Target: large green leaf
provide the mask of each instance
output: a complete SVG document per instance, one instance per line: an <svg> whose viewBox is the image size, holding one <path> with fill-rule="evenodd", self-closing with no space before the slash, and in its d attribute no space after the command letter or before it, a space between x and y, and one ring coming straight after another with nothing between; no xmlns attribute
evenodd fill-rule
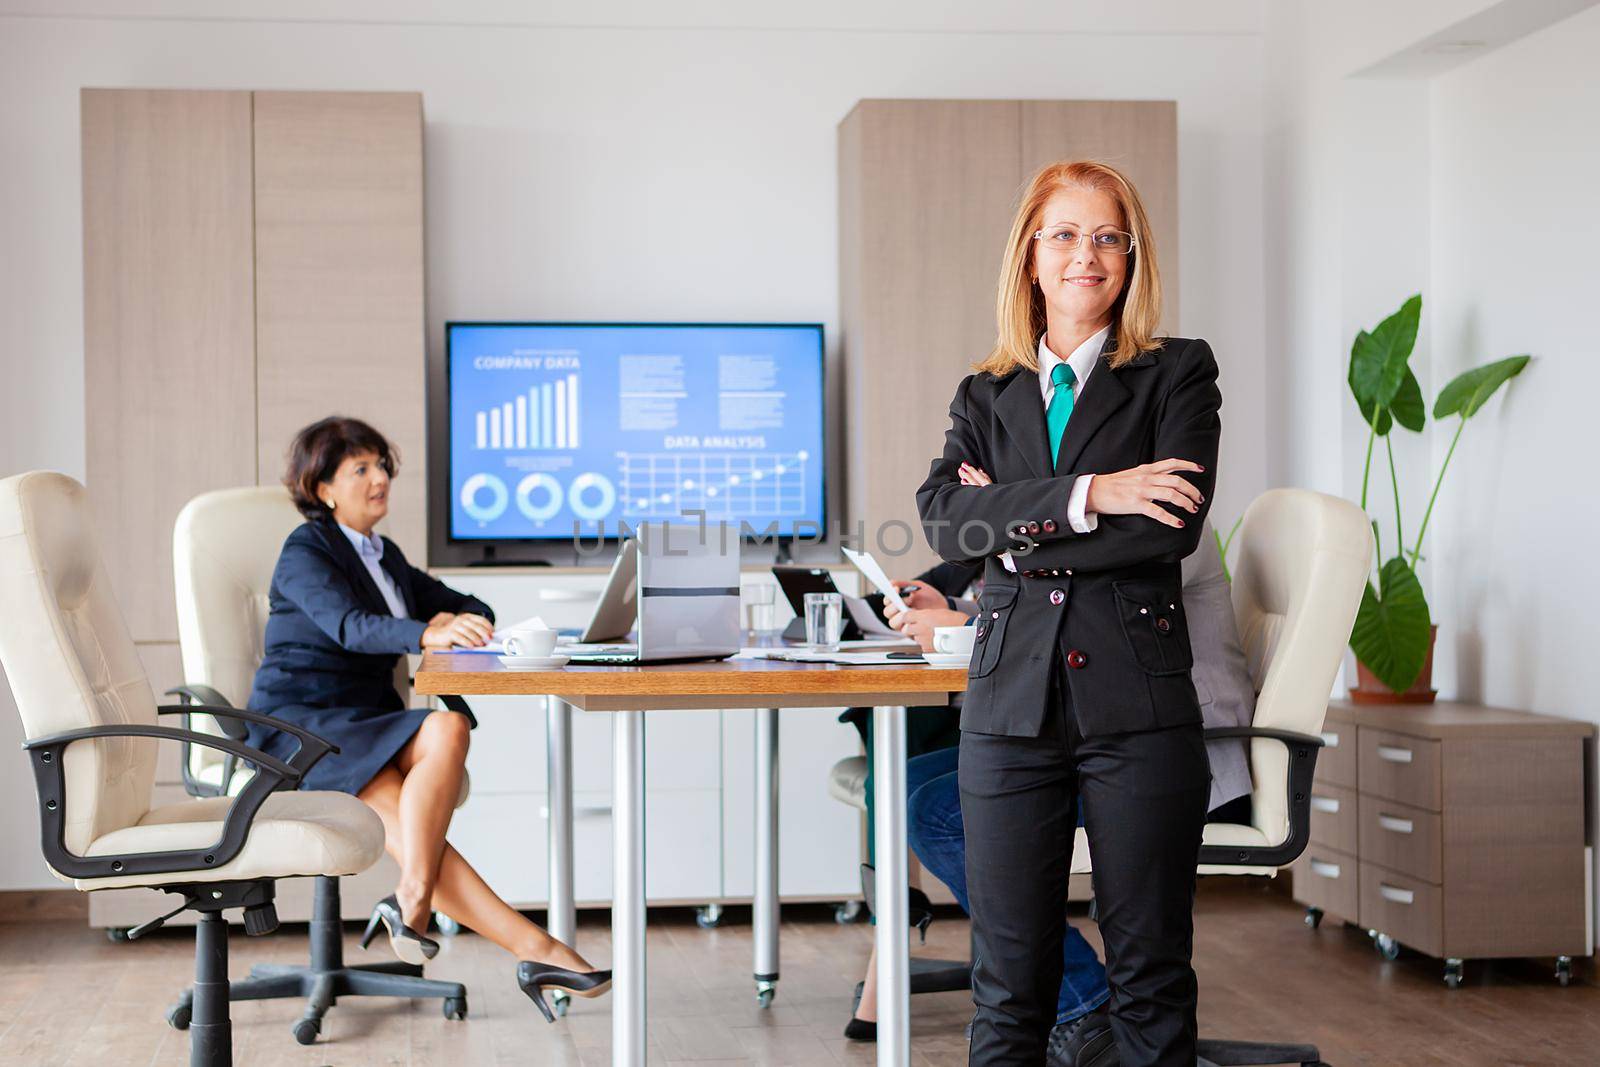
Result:
<svg viewBox="0 0 1600 1067"><path fill-rule="evenodd" d="M1431 620L1423 589L1414 572L1403 557L1397 556L1383 565L1379 575L1379 591L1374 591L1369 581L1364 591L1352 633L1350 644L1357 657L1391 690L1398 693L1408 689L1419 676L1428 650Z"/></svg>
<svg viewBox="0 0 1600 1067"><path fill-rule="evenodd" d="M1470 418L1506 381L1520 373L1530 360L1530 355L1517 355L1486 364L1463 373L1446 385L1439 395L1433 411L1435 419L1458 413L1464 418Z"/></svg>
<svg viewBox="0 0 1600 1067"><path fill-rule="evenodd" d="M1407 367L1401 385L1388 409L1402 426L1414 432L1420 432L1424 428L1426 420L1426 407L1421 393L1420 386L1411 370Z"/></svg>
<svg viewBox="0 0 1600 1067"><path fill-rule="evenodd" d="M1374 433L1380 437L1387 436L1396 420L1409 431L1420 432L1425 425L1426 411L1419 384L1408 366L1400 388L1390 406L1379 409Z"/></svg>
<svg viewBox="0 0 1600 1067"><path fill-rule="evenodd" d="M1351 390L1365 419L1371 420L1374 409L1388 408L1399 392L1408 372L1408 361L1414 347L1419 325L1422 299L1419 293L1406 300L1399 310L1384 320L1372 332L1360 331L1353 343L1348 377Z"/></svg>

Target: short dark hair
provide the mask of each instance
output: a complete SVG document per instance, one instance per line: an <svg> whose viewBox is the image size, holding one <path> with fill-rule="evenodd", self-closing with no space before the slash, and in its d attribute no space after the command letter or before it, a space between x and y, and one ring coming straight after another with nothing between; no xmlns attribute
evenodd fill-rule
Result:
<svg viewBox="0 0 1600 1067"><path fill-rule="evenodd" d="M308 519L326 518L329 513L316 491L320 484L331 480L346 457L367 452L375 452L381 465L391 478L398 473L399 453L382 434L364 421L349 417L331 416L311 424L297 433L289 449L287 468L283 480L298 510Z"/></svg>

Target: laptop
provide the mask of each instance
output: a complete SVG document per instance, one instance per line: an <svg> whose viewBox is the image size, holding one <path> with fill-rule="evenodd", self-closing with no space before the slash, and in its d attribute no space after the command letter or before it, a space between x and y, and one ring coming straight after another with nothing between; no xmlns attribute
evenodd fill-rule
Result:
<svg viewBox="0 0 1600 1067"><path fill-rule="evenodd" d="M638 537L623 542L593 615L579 641L558 648L576 664L640 664L729 658L740 650L739 536L735 528L713 526L672 526L658 523L641 525ZM636 642L616 641L635 629Z"/></svg>

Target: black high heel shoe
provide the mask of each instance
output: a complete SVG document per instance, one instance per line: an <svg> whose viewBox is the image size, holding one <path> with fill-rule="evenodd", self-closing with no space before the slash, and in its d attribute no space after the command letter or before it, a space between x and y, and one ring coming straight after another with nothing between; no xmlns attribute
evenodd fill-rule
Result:
<svg viewBox="0 0 1600 1067"><path fill-rule="evenodd" d="M402 914L395 895L391 895L377 902L360 942L361 948L366 949L373 939L380 924L386 928L392 949L397 957L406 963L418 966L435 957L439 950L439 943L404 924Z"/></svg>
<svg viewBox="0 0 1600 1067"><path fill-rule="evenodd" d="M557 1018L542 993L547 988L576 996L589 998L601 996L610 990L612 982L612 971L608 969L585 972L572 971L547 964L530 961L521 961L517 964L516 975L519 987L536 1005L547 1020L553 1024Z"/></svg>
<svg viewBox="0 0 1600 1067"><path fill-rule="evenodd" d="M931 899L921 890L913 886L908 888L908 915L909 925L918 930L920 942L925 944L927 930L935 918ZM868 864L861 864L861 871L864 901L870 913L876 915L875 898L875 868Z"/></svg>

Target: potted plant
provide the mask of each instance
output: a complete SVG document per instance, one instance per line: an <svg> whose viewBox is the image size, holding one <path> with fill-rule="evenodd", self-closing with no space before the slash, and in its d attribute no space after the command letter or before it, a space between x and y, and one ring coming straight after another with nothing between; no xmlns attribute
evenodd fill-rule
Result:
<svg viewBox="0 0 1600 1067"><path fill-rule="evenodd" d="M1386 560L1378 520L1372 520L1376 560L1379 564L1376 587L1368 581L1349 640L1358 662L1358 683L1349 696L1358 703L1430 703L1436 694L1431 684L1432 649L1436 631L1416 568L1439 489L1465 425L1506 381L1520 373L1531 358L1527 355L1512 356L1471 369L1457 376L1440 391L1431 412L1435 421L1454 416L1458 422L1411 548L1407 550L1391 435L1395 424L1419 433L1427 422L1421 389L1408 364L1419 326L1422 297L1416 294L1370 332L1362 330L1353 342L1349 370L1349 388L1369 428L1360 505L1367 513L1370 475L1376 439L1383 438L1391 479L1395 527L1395 553Z"/></svg>

